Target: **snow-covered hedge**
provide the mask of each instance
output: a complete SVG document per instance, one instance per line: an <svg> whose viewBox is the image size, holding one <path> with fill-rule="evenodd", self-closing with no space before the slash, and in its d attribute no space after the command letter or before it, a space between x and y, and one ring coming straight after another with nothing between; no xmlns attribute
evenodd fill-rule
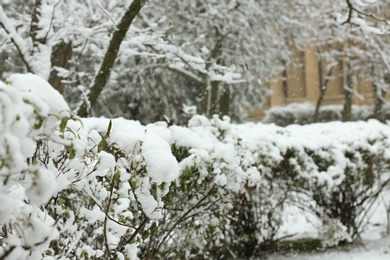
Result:
<svg viewBox="0 0 390 260"><path fill-rule="evenodd" d="M106 119L78 119L73 117L61 95L46 82L33 74L11 76L6 84L1 83L0 90L1 107L0 114L0 136L1 140L0 153L0 224L2 225L0 255L7 259L46 259L69 258L86 259L97 258L105 254L108 258L134 259L137 252L137 246L141 240L140 232L148 219L161 219L162 197L168 193L170 183L175 180L179 172L179 168L167 142L138 123L119 119L111 121Z"/></svg>
<svg viewBox="0 0 390 260"><path fill-rule="evenodd" d="M284 187L291 192L287 199L299 203L322 218L327 222L331 220L338 220L346 231L342 240L356 239L360 234L367 221L367 212L380 192L388 186L390 181L390 155L389 126L373 120L366 122L339 122L315 124L302 126L294 125L285 128L268 125L257 124L236 126L237 132L241 135L254 138L253 143L258 143L261 156L260 163L264 168L263 175L280 187Z"/></svg>
<svg viewBox="0 0 390 260"><path fill-rule="evenodd" d="M390 166L390 127L375 121L348 123L332 123L282 128L273 125L253 124L234 125L228 118L194 116L186 126L168 126L164 121L144 126L137 122L123 119L79 118L74 116L59 93L36 75L12 75L5 83L0 84L0 259L96 259L103 257L114 259L134 259L138 256L147 259L246 257L257 255L283 236L277 232L282 224L286 206L298 203L333 225L319 232L332 244L358 236L367 218L365 214L372 201L389 181L388 171ZM331 232L336 225L338 232Z"/></svg>
<svg viewBox="0 0 390 260"><path fill-rule="evenodd" d="M286 106L280 107L274 107L266 111L265 116L262 121L264 123L273 123L280 126L286 126L292 124L296 124L303 125L313 123L314 119L314 114L315 108L313 104L309 102L305 102L303 103L292 103ZM343 105L327 105L322 107L321 105L318 116L318 122L325 122L338 121L342 120L342 115ZM351 114L351 121L367 120L373 118L374 110L373 112L374 107L365 105L359 106L353 104ZM388 104L384 104L381 113L381 117L385 120L390 120L390 107Z"/></svg>

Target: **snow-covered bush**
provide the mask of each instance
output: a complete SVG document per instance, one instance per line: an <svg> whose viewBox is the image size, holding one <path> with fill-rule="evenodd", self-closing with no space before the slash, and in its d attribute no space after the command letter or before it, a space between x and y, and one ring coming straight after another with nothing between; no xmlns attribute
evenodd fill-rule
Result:
<svg viewBox="0 0 390 260"><path fill-rule="evenodd" d="M389 170L388 150L389 144L386 138L389 127L374 120L366 122L317 124L304 126L291 126L284 128L272 125L254 124L233 125L226 119L213 118L209 120L200 116L195 116L189 123L188 127L168 126L162 123L147 126L170 142L174 154L180 163L181 171L179 178L171 187L165 212L164 223L160 222L159 231L155 233L154 241L159 241L159 236L170 242L157 248L160 252L154 251L152 256L180 255L185 258L199 254L204 258L229 257L250 257L274 249L279 239L278 230L283 223L282 218L285 206L290 203L299 204L324 219L324 225L321 229L325 245L336 244L342 240L348 240L338 232L332 232L334 225L330 227L328 223L339 223L347 237L357 238L368 220L366 215L371 204L390 179L385 173ZM145 251L155 250L152 242Z"/></svg>
<svg viewBox="0 0 390 260"><path fill-rule="evenodd" d="M178 258L185 259L196 257L212 258L224 252L227 240L234 239L226 235L232 235L230 230L235 203L239 203L238 198L244 196L246 188L254 186L261 177L250 150L246 149L241 142L242 140L232 133L232 126L228 117L221 119L216 116L211 119L201 116L194 116L189 122L188 127L172 126L168 128L166 124L162 123L147 126L148 128L158 133L171 143L173 153L179 162L180 168L180 175L177 181L172 184L165 204L166 208L163 220L158 223L149 243L145 243L144 257L152 259Z"/></svg>
<svg viewBox="0 0 390 260"><path fill-rule="evenodd" d="M50 141L63 146L66 141L58 135L54 133L62 118L69 115L69 109L59 93L51 88L48 83L32 75L13 75L8 80L8 84L0 82L0 162L0 224L2 228L0 235L1 240L0 255L5 259L39 259L49 246L50 242L59 236L59 231L56 227L54 219L46 213L45 206L59 190L62 186L56 179L58 172L54 164L56 159L49 157L45 157L45 151L40 149L40 145ZM42 167L41 159L45 161L46 166Z"/></svg>
<svg viewBox="0 0 390 260"><path fill-rule="evenodd" d="M280 126L286 126L292 124L296 124L303 125L313 123L314 119L314 113L315 109L314 105L308 102L302 103L292 103L286 106L280 107L274 107L266 111L265 117L263 118L262 122L267 123L273 123ZM320 107L318 118L318 122L325 122L338 121L342 120L342 115L343 105L328 105ZM374 106L361 106L353 105L351 113L351 121L367 120L374 117ZM390 106L386 103L381 110L381 117L385 120L390 120Z"/></svg>
<svg viewBox="0 0 390 260"><path fill-rule="evenodd" d="M346 242L351 242L352 240L345 225L342 224L339 219L335 218L333 219L329 219L324 221L327 223L325 223L321 232L322 245L326 247L330 247L337 246L341 241Z"/></svg>
<svg viewBox="0 0 390 260"><path fill-rule="evenodd" d="M144 126L138 122L123 119L81 118L74 116L59 93L36 75L12 75L6 82L0 85L0 259L96 259L103 257L110 259L134 259L138 257L151 259L232 258L258 256L274 247L277 241L283 238L278 232L288 205L294 203L324 219L324 224L320 231L324 245L335 245L341 240L358 237L368 220L368 211L380 193L390 183L390 127L377 121L316 124L304 126L293 125L285 128L269 125L251 123L239 125L232 124L228 118L194 116L185 127L158 122Z"/></svg>
<svg viewBox="0 0 390 260"><path fill-rule="evenodd" d="M390 180L389 173L390 169L389 152L390 144L388 140L389 127L374 120L370 120L366 122L355 122L343 123L339 122L301 126L294 125L284 128L268 125L257 124L245 130L248 126L243 125L237 126L244 135L249 136L253 132L259 143L263 143L263 151L259 153L266 158L261 165L266 165L272 176L279 185L283 184L292 191L307 195L314 200L315 204L303 202L309 209L325 219L338 219L346 228L349 235L354 239L358 237L367 222L367 215L368 211L382 190L389 185ZM289 196L288 200L297 200L296 196Z"/></svg>
<svg viewBox="0 0 390 260"><path fill-rule="evenodd" d="M262 122L267 123L273 123L280 126L286 126L292 124L298 124L302 125L311 123L313 119L314 111L314 106L308 102L302 103L294 103L284 106L278 107L274 107L267 110L263 119L262 118ZM338 118L341 117L336 115L335 117L330 116L331 120L330 121L334 118Z"/></svg>
<svg viewBox="0 0 390 260"><path fill-rule="evenodd" d="M73 117L61 95L46 82L38 77L31 74L15 75L9 78L7 84L1 83L0 89L1 107L0 186L0 207L1 239L0 256L5 259L47 259L68 258L87 259L98 258L104 255L109 258L127 259L135 259L138 245L142 240L141 234L148 220L161 218L162 197L167 194L170 184L177 176L179 168L167 142L137 123L119 119L77 119Z"/></svg>
<svg viewBox="0 0 390 260"><path fill-rule="evenodd" d="M244 187L255 183L260 176L247 150L239 148L239 140L230 133L231 127L228 117L222 120L216 117L210 120L200 116L192 118L188 128L175 126L168 127L161 122L144 127L137 122L120 119L84 119L74 117L60 95L39 77L29 74L12 76L6 84L2 82L2 128L1 181L1 256L8 259L65 258L91 259L103 256L110 258L134 258L141 243L144 256L156 256L167 253L202 254L204 249L209 251L218 246L223 239L223 233L220 228L228 224L227 213L231 210L234 199ZM180 177L171 188L171 192L167 195L171 182L176 179L180 169ZM180 165L172 155L172 151L180 162ZM162 201L162 196L166 196L166 205ZM182 246L189 243L188 251ZM196 239L199 235L204 236L202 240ZM177 238L178 243L175 251L174 246ZM207 243L209 237L214 243Z"/></svg>

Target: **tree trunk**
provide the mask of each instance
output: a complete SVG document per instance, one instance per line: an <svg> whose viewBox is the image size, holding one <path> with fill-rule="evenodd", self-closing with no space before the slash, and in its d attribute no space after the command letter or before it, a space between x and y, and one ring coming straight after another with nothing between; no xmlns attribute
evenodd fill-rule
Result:
<svg viewBox="0 0 390 260"><path fill-rule="evenodd" d="M372 65L371 72L372 70L371 77L372 84L375 100L375 102L373 114L373 118L377 119L379 121L383 122L385 119L382 112L384 101L386 97L387 91L382 88L378 87L378 86L375 82L375 77L374 73L373 73L376 68ZM385 74L384 79L385 84L390 84L390 74Z"/></svg>
<svg viewBox="0 0 390 260"><path fill-rule="evenodd" d="M90 108L92 108L95 103L106 85L110 77L110 75L119 51L121 43L122 43L131 24L134 19L140 11L145 1L146 0L133 0L133 1L122 17L112 36L107 50L104 57L100 68L93 82L88 96L88 100L85 100L81 105L78 111L78 115L82 117L86 117L89 113Z"/></svg>
<svg viewBox="0 0 390 260"><path fill-rule="evenodd" d="M230 88L228 85L225 85L221 86L220 94L220 98L219 102L220 106L220 114L223 115L229 115L230 113Z"/></svg>
<svg viewBox="0 0 390 260"><path fill-rule="evenodd" d="M318 122L319 116L319 110L322 104L328 85L329 81L329 77L331 76L335 66L332 66L328 71L325 80L325 82L322 75L322 64L323 63L319 62L319 77L320 89L320 93L316 103L316 106L314 114L314 122Z"/></svg>
<svg viewBox="0 0 390 260"><path fill-rule="evenodd" d="M64 85L62 82L63 78L61 77L56 69L56 67L61 68L68 70L70 66L69 60L71 59L73 52L72 46L71 42L67 43L65 42L61 42L53 47L53 50L51 56L51 64L52 68L50 74L48 82L57 90L62 94L64 90Z"/></svg>
<svg viewBox="0 0 390 260"><path fill-rule="evenodd" d="M353 87L353 73L351 68L349 67L348 66L347 79L347 84L345 88L344 89L345 98L344 101L344 105L342 115L342 121L346 122L347 121L351 121L352 117L352 107Z"/></svg>
<svg viewBox="0 0 390 260"><path fill-rule="evenodd" d="M201 105L201 113L208 117L219 113L219 92L218 94L219 82L217 81L212 81L205 84L204 83Z"/></svg>
<svg viewBox="0 0 390 260"><path fill-rule="evenodd" d="M219 114L220 110L220 96L219 92L220 82L218 81L210 81L205 74L203 81L204 81L201 98L200 109L200 113L205 115L205 116L209 117L215 114ZM206 66L206 69L209 69L209 64L211 64L210 60L216 60L217 63L222 64L224 63L220 59L221 52L222 46L222 41L224 37L220 32L218 28L213 28L215 29L216 39L214 46L210 54L209 61Z"/></svg>
<svg viewBox="0 0 390 260"><path fill-rule="evenodd" d="M373 118L377 119L379 121L383 121L383 115L382 110L384 102L384 94L382 90L378 89L377 85L374 83L372 83L374 95L375 95L375 102L373 114Z"/></svg>

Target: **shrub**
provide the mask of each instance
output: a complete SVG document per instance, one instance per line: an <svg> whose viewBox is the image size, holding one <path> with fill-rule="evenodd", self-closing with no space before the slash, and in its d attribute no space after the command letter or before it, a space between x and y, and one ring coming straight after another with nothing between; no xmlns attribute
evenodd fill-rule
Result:
<svg viewBox="0 0 390 260"><path fill-rule="evenodd" d="M306 125L314 122L314 113L315 109L313 105L307 101L303 103L292 103L286 106L280 107L274 107L266 111L265 117L262 120L263 123L273 123L280 126L285 126L293 124ZM318 118L318 122L342 121L342 112L343 108L342 105L328 105L320 107ZM373 106L360 106L352 105L352 121L357 121L361 120L366 121L372 118L374 118L373 113ZM390 106L385 104L381 112L384 120L390 120Z"/></svg>
<svg viewBox="0 0 390 260"><path fill-rule="evenodd" d="M112 121L105 119L84 119L74 118L59 93L36 75L13 75L9 80L9 85L0 84L0 97L2 101L0 136L1 140L0 159L0 197L1 241L0 256L5 259L52 259L61 257L65 258L92 259L102 257L135 259L138 245L142 242L145 224L152 219L161 218L162 198L168 191L171 181L176 178L179 170L177 160L173 157L168 143L154 134L145 132L146 128L137 123L118 119Z"/></svg>
<svg viewBox="0 0 390 260"><path fill-rule="evenodd" d="M188 127L172 126L168 128L166 124L161 123L157 126L149 125L148 127L157 133L169 133L167 140L171 143L173 153L179 162L180 168L180 175L176 182L172 184L171 188L166 200L163 220L158 223L158 229L144 246L142 255L144 258L163 259L167 258L180 259L198 258L202 259L220 257L225 254L231 219L231 212L234 208L235 199L241 196L249 182L256 183L260 175L253 160L250 155L250 151L242 148L241 140L235 137L232 131L229 118L221 118L215 117L210 120L202 116L195 116L190 121Z"/></svg>
<svg viewBox="0 0 390 260"><path fill-rule="evenodd" d="M367 213L378 196L389 184L390 179L388 173L390 169L388 149L389 143L387 139L387 126L373 120L367 122L320 124L299 127L293 126L282 129L276 130L273 136L275 144L278 148L272 149L280 152L279 160L269 163L273 177L278 178L277 183L285 183L294 191L307 195L315 201L316 205L309 209L326 220L339 220L346 228L349 235L354 239L358 238L367 222Z"/></svg>
<svg viewBox="0 0 390 260"><path fill-rule="evenodd" d="M137 122L123 119L81 118L74 116L60 95L39 77L29 74L12 76L7 83L0 83L0 259L95 259L102 258L134 259L138 257L153 259L211 259L260 257L279 248L300 248L296 243L285 241L279 231L290 205L298 205L324 219L320 232L323 246L333 246L344 240L357 239L368 221L368 212L373 203L390 182L389 126L374 120L366 122L333 123L283 127L251 123L239 125L232 124L229 118L194 116L185 128L160 122L144 126ZM319 247L317 239L306 248Z"/></svg>

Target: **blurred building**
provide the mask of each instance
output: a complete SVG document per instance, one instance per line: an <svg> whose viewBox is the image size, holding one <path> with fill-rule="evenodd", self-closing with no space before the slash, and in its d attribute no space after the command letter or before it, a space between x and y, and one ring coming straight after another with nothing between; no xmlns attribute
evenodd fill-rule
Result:
<svg viewBox="0 0 390 260"><path fill-rule="evenodd" d="M304 102L310 102L315 106L321 94L321 87L325 86L326 90L321 105L339 104L343 104L345 97L345 92L344 87L347 83L348 64L344 59L331 66L333 70L329 70L329 66L318 59L317 48L308 46L304 51L296 50L292 58L292 64L286 67L286 69L283 73L267 84L267 86L272 92L261 108L248 113L248 117L257 118L262 118L266 110L272 107L279 106L284 106L291 103ZM370 80L370 71L371 67L368 66L357 73L355 72L353 76L353 88L354 94L352 98L353 105L374 105L375 99L373 85Z"/></svg>

